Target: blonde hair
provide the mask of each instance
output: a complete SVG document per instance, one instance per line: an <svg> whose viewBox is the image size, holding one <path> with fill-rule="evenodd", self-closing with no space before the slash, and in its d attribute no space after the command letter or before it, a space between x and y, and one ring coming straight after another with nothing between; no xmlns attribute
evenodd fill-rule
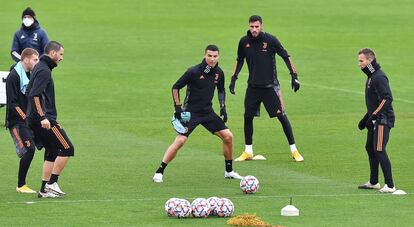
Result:
<svg viewBox="0 0 414 227"><path fill-rule="evenodd" d="M23 59L28 58L32 56L33 55L39 56L39 54L35 49L31 48L26 48L22 51L21 56L21 60L25 60Z"/></svg>

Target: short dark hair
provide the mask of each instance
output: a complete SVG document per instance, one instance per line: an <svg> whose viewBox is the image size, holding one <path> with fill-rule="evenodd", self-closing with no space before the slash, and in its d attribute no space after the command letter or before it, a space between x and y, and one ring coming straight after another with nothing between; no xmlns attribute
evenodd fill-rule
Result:
<svg viewBox="0 0 414 227"><path fill-rule="evenodd" d="M365 57L369 58L370 59L374 59L376 58L375 54L373 50L369 48L363 48L358 51L358 55L362 54L366 56Z"/></svg>
<svg viewBox="0 0 414 227"><path fill-rule="evenodd" d="M39 56L39 53L37 52L38 51L32 48L26 48L22 51L21 56L21 60L25 59L26 58L31 57L33 55Z"/></svg>
<svg viewBox="0 0 414 227"><path fill-rule="evenodd" d="M249 23L252 23L257 21L261 22L259 23L262 24L262 18L258 15L252 15L249 19Z"/></svg>
<svg viewBox="0 0 414 227"><path fill-rule="evenodd" d="M56 41L49 41L46 45L44 51L47 55L48 54L52 51L58 51L61 49L59 48L64 48L63 45Z"/></svg>
<svg viewBox="0 0 414 227"><path fill-rule="evenodd" d="M218 46L214 45L215 44L212 44L208 45L205 49L205 54L208 50L213 51L218 51L219 53L219 49Z"/></svg>

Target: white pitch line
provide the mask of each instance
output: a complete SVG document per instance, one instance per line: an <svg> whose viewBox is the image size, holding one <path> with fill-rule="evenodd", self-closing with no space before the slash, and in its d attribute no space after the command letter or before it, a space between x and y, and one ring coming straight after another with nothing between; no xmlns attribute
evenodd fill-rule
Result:
<svg viewBox="0 0 414 227"><path fill-rule="evenodd" d="M302 87L303 85L305 86L314 87L328 90L341 91L341 92L354 94L361 95L365 95L365 93L363 92L347 89L335 87L324 86L324 85L301 83ZM395 101L414 104L414 101L412 100L398 98L394 98L394 102ZM280 79L278 80L281 81L285 83L290 83L290 80ZM248 75L244 73L240 74L247 77Z"/></svg>
<svg viewBox="0 0 414 227"><path fill-rule="evenodd" d="M354 94L363 95L366 93L362 92L347 89L332 87L325 86L321 85L317 85L313 84L314 85L306 84L304 85L306 86L315 87L324 89L329 90L341 91L342 92ZM396 101L408 103L414 104L414 101L405 99L398 98L394 98L394 101Z"/></svg>
<svg viewBox="0 0 414 227"><path fill-rule="evenodd" d="M88 203L103 202L121 202L144 201L162 201L166 198L138 198L116 199L112 199L90 200L60 200L59 198L54 200L49 199L45 200L31 201L7 202L4 204L25 204L48 203ZM299 195L271 195L267 196L253 195L237 196L227 197L233 199L261 199L278 198L301 197L350 197L373 196L390 196L393 194L383 193L366 193L362 194L323 194L305 195L307 194ZM407 195L412 195L412 193L407 193ZM196 199L191 197L187 199ZM393 195L396 196L398 195Z"/></svg>

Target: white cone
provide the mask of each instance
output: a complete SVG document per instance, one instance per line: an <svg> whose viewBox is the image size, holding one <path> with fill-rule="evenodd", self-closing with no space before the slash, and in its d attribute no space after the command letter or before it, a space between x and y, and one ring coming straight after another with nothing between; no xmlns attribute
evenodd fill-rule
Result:
<svg viewBox="0 0 414 227"><path fill-rule="evenodd" d="M405 191L401 190L397 190L391 194L396 195L406 195L407 193Z"/></svg>
<svg viewBox="0 0 414 227"><path fill-rule="evenodd" d="M285 207L281 209L281 215L284 216L299 216L299 208L298 210L295 206L291 205L289 205L285 206Z"/></svg>
<svg viewBox="0 0 414 227"><path fill-rule="evenodd" d="M267 159L263 156L261 155L257 155L253 157L252 160L265 160Z"/></svg>

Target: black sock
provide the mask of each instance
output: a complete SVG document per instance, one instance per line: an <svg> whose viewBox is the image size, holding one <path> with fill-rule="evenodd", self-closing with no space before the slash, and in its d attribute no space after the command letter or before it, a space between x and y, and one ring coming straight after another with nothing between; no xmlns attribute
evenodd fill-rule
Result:
<svg viewBox="0 0 414 227"><path fill-rule="evenodd" d="M166 168L168 164L163 162L161 162L160 166L156 172L156 173L160 173L163 174L165 169Z"/></svg>
<svg viewBox="0 0 414 227"><path fill-rule="evenodd" d="M42 180L42 182L40 192L45 193L45 186L48 181L44 180Z"/></svg>
<svg viewBox="0 0 414 227"><path fill-rule="evenodd" d="M27 148L28 149L26 153L24 154L20 160L19 168L18 173L18 187L21 187L26 184L26 177L31 163L34 156L34 150Z"/></svg>
<svg viewBox="0 0 414 227"><path fill-rule="evenodd" d="M291 125L286 115L284 114L280 115L277 115L278 119L282 125L285 135L288 141L289 145L295 144L295 142Z"/></svg>
<svg viewBox="0 0 414 227"><path fill-rule="evenodd" d="M49 181L48 180L48 184L52 184L58 181L58 179L59 175L55 174L52 174Z"/></svg>
<svg viewBox="0 0 414 227"><path fill-rule="evenodd" d="M232 160L225 160L225 166L226 172L232 172L233 171L232 164Z"/></svg>

